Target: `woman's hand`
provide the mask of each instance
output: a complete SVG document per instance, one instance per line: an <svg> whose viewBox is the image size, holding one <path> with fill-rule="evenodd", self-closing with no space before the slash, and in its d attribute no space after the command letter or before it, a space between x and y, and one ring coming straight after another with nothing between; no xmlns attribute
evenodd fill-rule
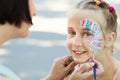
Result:
<svg viewBox="0 0 120 80"><path fill-rule="evenodd" d="M73 60L71 56L67 56L65 57L60 58L56 59L55 58L54 64L52 68L50 73L47 78L43 79L44 80L62 80L67 76L68 76L71 71L73 71L73 70L76 65L76 64Z"/></svg>
<svg viewBox="0 0 120 80"><path fill-rule="evenodd" d="M95 60L93 64L93 62L88 62L83 64L77 65L75 69L70 76L68 80L93 80L93 66L96 65L96 73L97 77L101 75L104 71L103 67L101 63Z"/></svg>

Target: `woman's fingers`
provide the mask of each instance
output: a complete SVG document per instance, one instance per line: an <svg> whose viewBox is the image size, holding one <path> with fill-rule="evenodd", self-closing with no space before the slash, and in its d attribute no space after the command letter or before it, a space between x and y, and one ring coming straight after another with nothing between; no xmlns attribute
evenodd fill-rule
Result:
<svg viewBox="0 0 120 80"><path fill-rule="evenodd" d="M81 64L80 66L76 67L76 71L77 70L81 73L83 73L87 71L90 71L95 64L96 63L90 62L86 62L88 63Z"/></svg>
<svg viewBox="0 0 120 80"><path fill-rule="evenodd" d="M95 74L99 75L103 73L104 71L103 66L99 61L95 60L94 59L95 65L98 67L96 69L97 73Z"/></svg>

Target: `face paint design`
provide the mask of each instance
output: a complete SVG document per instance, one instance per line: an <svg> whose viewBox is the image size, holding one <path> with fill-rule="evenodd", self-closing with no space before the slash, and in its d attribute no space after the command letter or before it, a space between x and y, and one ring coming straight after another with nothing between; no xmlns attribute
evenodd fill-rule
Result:
<svg viewBox="0 0 120 80"><path fill-rule="evenodd" d="M95 52L93 53L98 53L102 48L103 41L102 38L102 33L100 28L97 24L93 22L88 19L83 19L82 22L82 29L83 31L86 30L93 35L92 36L92 37L88 43L92 50L93 51Z"/></svg>

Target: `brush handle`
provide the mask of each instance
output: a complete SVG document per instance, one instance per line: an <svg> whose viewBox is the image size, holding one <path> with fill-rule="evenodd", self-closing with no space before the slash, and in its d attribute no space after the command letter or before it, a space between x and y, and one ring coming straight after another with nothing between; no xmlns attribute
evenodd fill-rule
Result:
<svg viewBox="0 0 120 80"><path fill-rule="evenodd" d="M93 68L93 72L94 80L96 80L96 65L94 65Z"/></svg>

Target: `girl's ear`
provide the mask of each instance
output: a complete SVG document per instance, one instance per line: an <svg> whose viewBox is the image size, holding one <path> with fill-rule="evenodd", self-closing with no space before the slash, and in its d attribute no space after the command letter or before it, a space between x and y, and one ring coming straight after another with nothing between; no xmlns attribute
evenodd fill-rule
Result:
<svg viewBox="0 0 120 80"><path fill-rule="evenodd" d="M106 46L109 47L113 46L117 36L116 37L116 33L112 32L107 35L108 37L108 38Z"/></svg>
<svg viewBox="0 0 120 80"><path fill-rule="evenodd" d="M114 43L116 39L117 35L116 37L116 33L112 32L109 34L109 42Z"/></svg>

